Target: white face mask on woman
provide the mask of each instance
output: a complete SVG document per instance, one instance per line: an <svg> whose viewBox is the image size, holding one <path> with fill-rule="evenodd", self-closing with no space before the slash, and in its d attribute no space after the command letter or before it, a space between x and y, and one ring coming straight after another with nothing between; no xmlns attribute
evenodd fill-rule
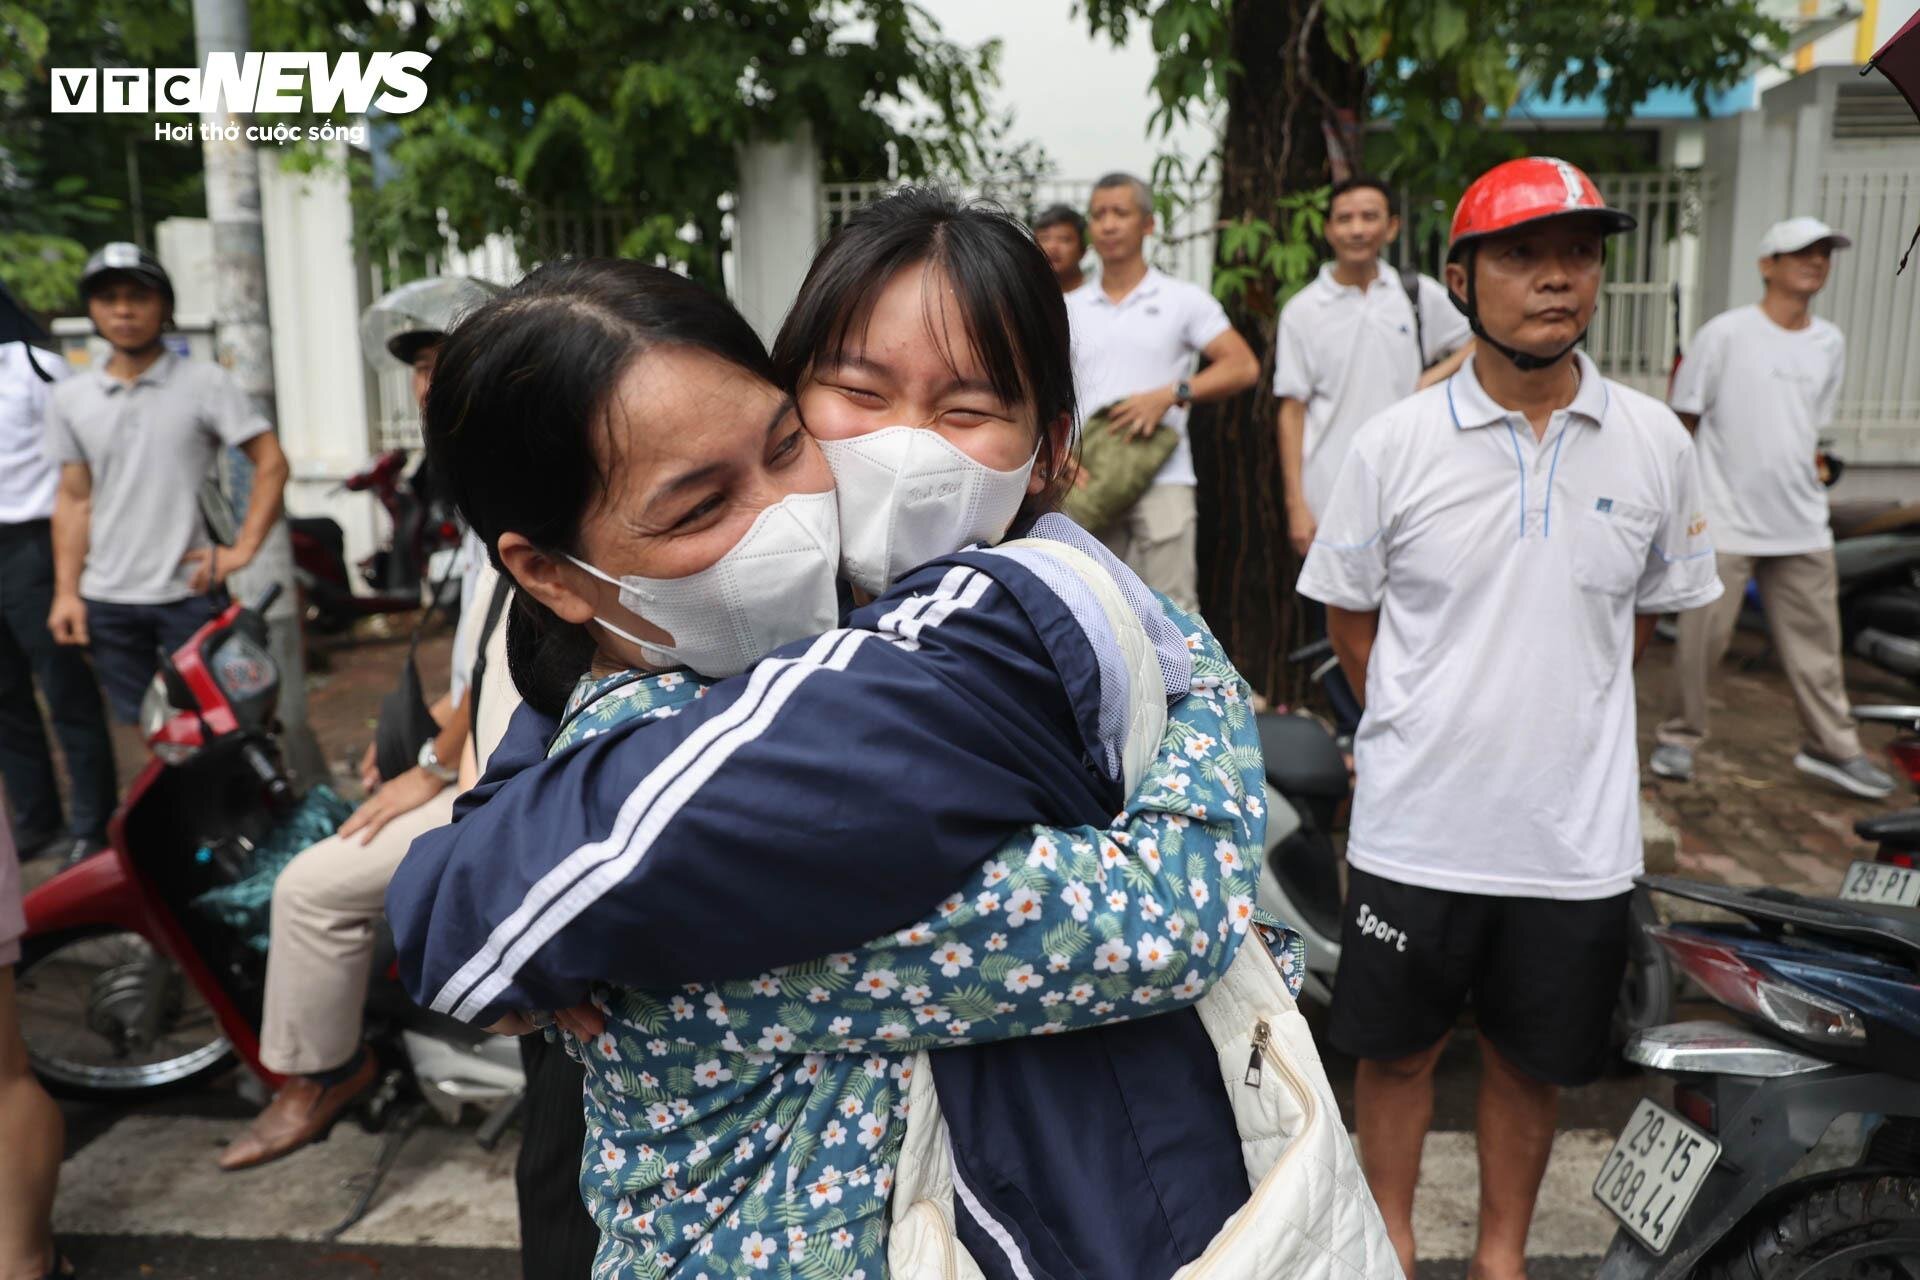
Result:
<svg viewBox="0 0 1920 1280"><path fill-rule="evenodd" d="M619 604L675 637L670 645L646 640L596 616L601 627L639 647L646 661L659 666L683 665L704 676L722 678L739 674L777 647L826 632L838 625L838 575L840 540L833 492L792 495L763 510L739 542L710 567L677 579L653 579L630 574L616 578L570 555L571 563L619 590Z"/></svg>
<svg viewBox="0 0 1920 1280"><path fill-rule="evenodd" d="M926 562L975 542L997 542L1006 532L1024 499L1039 447L1021 468L1001 472L978 462L933 429L897 425L852 438L817 442L835 478L839 506L842 568L849 582L876 596L905 573Z"/></svg>

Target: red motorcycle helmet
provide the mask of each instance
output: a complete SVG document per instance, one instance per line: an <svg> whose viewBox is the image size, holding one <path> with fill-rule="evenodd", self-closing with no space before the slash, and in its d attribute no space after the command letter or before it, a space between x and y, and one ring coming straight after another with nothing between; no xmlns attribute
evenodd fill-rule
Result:
<svg viewBox="0 0 1920 1280"><path fill-rule="evenodd" d="M1606 236L1632 230L1638 225L1635 216L1607 205L1591 178L1576 166L1554 157L1524 157L1500 164L1474 181L1458 203L1452 225L1447 261L1464 260L1468 282L1466 298L1448 293L1455 306L1467 316L1475 336L1511 359L1522 370L1542 369L1557 363L1584 337L1584 333L1552 357L1541 357L1506 346L1486 332L1477 313L1473 251L1485 238L1549 220L1578 217L1597 223Z"/></svg>

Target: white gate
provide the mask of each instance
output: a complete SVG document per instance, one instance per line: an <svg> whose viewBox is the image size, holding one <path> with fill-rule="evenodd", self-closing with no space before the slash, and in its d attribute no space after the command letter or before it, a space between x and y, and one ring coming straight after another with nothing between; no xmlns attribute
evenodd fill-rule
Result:
<svg viewBox="0 0 1920 1280"><path fill-rule="evenodd" d="M1824 156L1818 217L1852 237L1853 248L1835 255L1829 285L1816 300L1815 311L1838 325L1848 339L1847 369L1832 435L1837 451L1855 462L1911 463L1920 459L1920 323L1920 253L1904 275L1896 275L1898 263L1920 221L1920 146L1835 147Z"/></svg>

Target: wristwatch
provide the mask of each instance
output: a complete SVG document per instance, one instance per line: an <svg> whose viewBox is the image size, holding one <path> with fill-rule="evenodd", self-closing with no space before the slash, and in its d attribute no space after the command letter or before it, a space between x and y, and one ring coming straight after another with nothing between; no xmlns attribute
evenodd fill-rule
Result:
<svg viewBox="0 0 1920 1280"><path fill-rule="evenodd" d="M457 780L457 771L444 765L438 758L434 739L430 738L422 745L416 760L417 765L442 782L449 785Z"/></svg>
<svg viewBox="0 0 1920 1280"><path fill-rule="evenodd" d="M1186 407L1191 402L1191 386L1189 382L1183 379L1176 384L1174 399L1176 406Z"/></svg>

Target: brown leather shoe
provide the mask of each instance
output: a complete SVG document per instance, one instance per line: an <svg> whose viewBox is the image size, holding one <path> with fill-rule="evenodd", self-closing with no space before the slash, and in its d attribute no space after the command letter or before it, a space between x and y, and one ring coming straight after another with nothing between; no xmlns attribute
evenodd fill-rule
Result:
<svg viewBox="0 0 1920 1280"><path fill-rule="evenodd" d="M217 1161L222 1170L231 1171L251 1167L280 1158L309 1143L324 1138L345 1108L376 1081L378 1069L372 1052L363 1053L361 1065L350 1078L329 1088L305 1077L291 1077L241 1136L228 1145Z"/></svg>

